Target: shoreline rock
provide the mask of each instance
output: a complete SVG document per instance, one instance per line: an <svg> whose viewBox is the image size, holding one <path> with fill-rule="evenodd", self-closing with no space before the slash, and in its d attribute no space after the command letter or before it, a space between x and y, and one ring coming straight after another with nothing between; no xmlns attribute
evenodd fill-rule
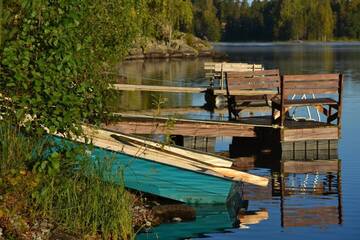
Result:
<svg viewBox="0 0 360 240"><path fill-rule="evenodd" d="M215 51L209 42L196 37L191 34L183 33L177 33L174 39L166 43L166 42L154 39L147 39L143 40L144 44L142 45L140 44L132 48L128 51L128 55L125 60L152 59L182 58L193 58L200 57L223 58L224 54Z"/></svg>

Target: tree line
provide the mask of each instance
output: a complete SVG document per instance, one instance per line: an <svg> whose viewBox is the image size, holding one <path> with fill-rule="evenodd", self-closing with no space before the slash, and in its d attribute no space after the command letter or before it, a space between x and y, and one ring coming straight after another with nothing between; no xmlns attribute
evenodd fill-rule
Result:
<svg viewBox="0 0 360 240"><path fill-rule="evenodd" d="M260 41L315 40L324 41L336 39L360 39L360 0L254 0L250 3L246 0L192 0L194 16L193 30L196 35L207 38L213 41Z"/></svg>
<svg viewBox="0 0 360 240"><path fill-rule="evenodd" d="M197 36L212 41L272 41L303 40L314 40L323 41L343 39L360 39L360 0L234 0L139 0L134 2L134 8L137 9L136 29L140 37L154 37L161 40L170 41L173 37L173 33L177 31L192 33Z"/></svg>

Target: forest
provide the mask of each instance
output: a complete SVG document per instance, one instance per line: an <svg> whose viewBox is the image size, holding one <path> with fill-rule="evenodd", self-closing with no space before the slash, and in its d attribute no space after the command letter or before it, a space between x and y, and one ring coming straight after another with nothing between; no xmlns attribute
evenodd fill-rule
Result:
<svg viewBox="0 0 360 240"><path fill-rule="evenodd" d="M204 36L213 41L277 41L300 40L315 40L320 41L337 40L360 39L360 0L254 0L250 2L245 0L196 0L192 2L194 10L194 33L199 36Z"/></svg>
<svg viewBox="0 0 360 240"><path fill-rule="evenodd" d="M157 37L170 36L173 30L192 33L199 37L213 41L274 41L307 40L325 41L334 40L355 40L360 38L360 0L254 0L250 1L244 0L162 0L148 0L142 1L144 14L143 19L145 35L153 34Z"/></svg>

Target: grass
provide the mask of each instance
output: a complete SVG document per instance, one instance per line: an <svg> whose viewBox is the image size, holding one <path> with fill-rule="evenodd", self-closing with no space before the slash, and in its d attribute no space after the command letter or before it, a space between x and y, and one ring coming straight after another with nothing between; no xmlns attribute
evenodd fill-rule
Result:
<svg viewBox="0 0 360 240"><path fill-rule="evenodd" d="M26 231L26 223L39 218L48 219L65 232L73 233L81 238L85 236L95 236L104 239L134 239L135 235L132 224L132 207L133 201L132 197L124 188L121 170L112 169L112 158L94 159L88 154L90 148L62 142L45 141L39 141L21 133L20 129L14 129L11 125L1 122L0 128L0 225L5 231L5 238L19 236ZM16 219L24 223L23 226L18 225L12 226L10 219ZM53 146L49 152L48 146Z"/></svg>
<svg viewBox="0 0 360 240"><path fill-rule="evenodd" d="M13 127L8 123L0 120L0 174L11 170L18 169L25 169L27 163L31 161L33 149L35 148L34 142L29 138L25 136L20 134L20 129Z"/></svg>

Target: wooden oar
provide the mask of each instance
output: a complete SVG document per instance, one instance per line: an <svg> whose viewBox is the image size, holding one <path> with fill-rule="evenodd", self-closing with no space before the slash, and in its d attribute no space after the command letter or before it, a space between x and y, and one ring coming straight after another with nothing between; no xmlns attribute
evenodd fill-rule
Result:
<svg viewBox="0 0 360 240"><path fill-rule="evenodd" d="M186 158L191 160L194 161L205 164L210 164L214 166L225 167L231 167L233 162L229 160L223 160L222 158L218 158L210 155L193 152L192 151L174 147L166 145L162 145L159 143L148 141L144 142L139 139L141 141L138 141L134 139L121 136L117 134L110 134L112 135L110 136L119 141L128 142L135 144L138 146L150 148L155 149L162 152L170 153L174 155Z"/></svg>
<svg viewBox="0 0 360 240"><path fill-rule="evenodd" d="M184 148L166 145L147 139L141 138L120 133L115 133L110 135L110 138L113 135L119 139L123 138L128 141L135 142L150 146L166 151L170 152L189 158L206 163L209 163L216 166L223 167L231 167L233 163L230 159L226 159L216 156L205 153L202 153L197 151L184 149ZM109 137L109 132L111 133L111 131L98 129L100 130L97 130L99 134L103 134L107 137ZM88 127L83 128L86 130Z"/></svg>

